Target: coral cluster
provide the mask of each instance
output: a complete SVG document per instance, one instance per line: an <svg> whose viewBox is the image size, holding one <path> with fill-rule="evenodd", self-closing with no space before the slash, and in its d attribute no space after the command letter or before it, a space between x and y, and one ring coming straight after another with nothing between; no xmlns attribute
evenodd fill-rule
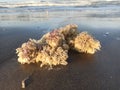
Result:
<svg viewBox="0 0 120 90"><path fill-rule="evenodd" d="M79 52L81 52L93 54L98 50L100 50L100 46L101 48L100 43L98 40L96 40L90 35L86 32L82 32L80 33L79 33L76 37L74 41L74 49Z"/></svg>
<svg viewBox="0 0 120 90"><path fill-rule="evenodd" d="M66 26L52 31L44 35L43 36L40 40L29 39L29 41L25 43L23 43L21 47L16 49L17 53L19 58L18 57L18 62L20 62L22 64L28 63L26 64L41 62L41 68L44 65L49 65L50 67L58 65L66 65L67 63L68 54L68 50L71 49L75 50L79 52L94 54L98 49L99 51L101 46L99 41L95 39L90 35L86 32L81 32L80 34L77 30L77 25L72 24L70 25L66 25Z"/></svg>

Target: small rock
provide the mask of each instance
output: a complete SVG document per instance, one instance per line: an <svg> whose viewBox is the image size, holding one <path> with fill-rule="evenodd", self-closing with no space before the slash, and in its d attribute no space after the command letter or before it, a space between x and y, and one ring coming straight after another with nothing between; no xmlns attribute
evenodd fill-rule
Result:
<svg viewBox="0 0 120 90"><path fill-rule="evenodd" d="M104 33L107 35L109 35L109 32Z"/></svg>
<svg viewBox="0 0 120 90"><path fill-rule="evenodd" d="M26 88L31 82L30 76L26 77L23 81L22 79L22 88Z"/></svg>
<svg viewBox="0 0 120 90"><path fill-rule="evenodd" d="M109 35L109 32L107 32L102 36L105 36Z"/></svg>

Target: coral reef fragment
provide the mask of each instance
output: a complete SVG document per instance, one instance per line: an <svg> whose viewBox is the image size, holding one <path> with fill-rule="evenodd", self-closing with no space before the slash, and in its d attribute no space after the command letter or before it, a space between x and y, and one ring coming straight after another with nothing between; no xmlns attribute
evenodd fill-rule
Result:
<svg viewBox="0 0 120 90"><path fill-rule="evenodd" d="M22 46L16 49L16 52L18 56L18 62L20 62L22 64L27 64L41 62L41 67L45 65L49 65L50 67L58 65L67 65L68 63L67 64L68 53L69 49L71 49L75 50L79 52L93 54L98 50L100 50L101 46L99 41L86 32L78 32L77 25L73 24L69 24L71 25L67 25L64 27L59 28L47 33L40 39L39 40L29 39L28 42L22 44Z"/></svg>

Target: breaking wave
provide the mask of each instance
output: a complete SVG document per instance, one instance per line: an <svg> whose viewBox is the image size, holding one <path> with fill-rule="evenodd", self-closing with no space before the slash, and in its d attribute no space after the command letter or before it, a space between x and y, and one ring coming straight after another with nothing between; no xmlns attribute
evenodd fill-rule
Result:
<svg viewBox="0 0 120 90"><path fill-rule="evenodd" d="M36 6L84 6L88 7L89 6L94 7L98 7L101 6L99 7L104 6L114 6L112 5L116 6L120 6L120 1L107 0L105 1L91 0L58 0L60 1L56 0L43 0L39 1L33 1L25 2L27 1L23 2L0 2L0 7L3 8L10 8L21 7Z"/></svg>

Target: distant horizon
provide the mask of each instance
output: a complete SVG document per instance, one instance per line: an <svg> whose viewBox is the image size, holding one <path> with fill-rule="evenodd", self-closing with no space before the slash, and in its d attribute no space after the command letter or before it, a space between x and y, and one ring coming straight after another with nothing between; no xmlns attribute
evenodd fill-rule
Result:
<svg viewBox="0 0 120 90"><path fill-rule="evenodd" d="M49 1L51 2L52 1L58 1L56 0L1 0L3 1L0 0L0 2L6 2L10 3L15 2L35 2L46 1L50 2ZM72 0L74 1L118 1L120 0ZM60 0L62 1L64 0ZM71 1L73 1L71 0L69 0Z"/></svg>

